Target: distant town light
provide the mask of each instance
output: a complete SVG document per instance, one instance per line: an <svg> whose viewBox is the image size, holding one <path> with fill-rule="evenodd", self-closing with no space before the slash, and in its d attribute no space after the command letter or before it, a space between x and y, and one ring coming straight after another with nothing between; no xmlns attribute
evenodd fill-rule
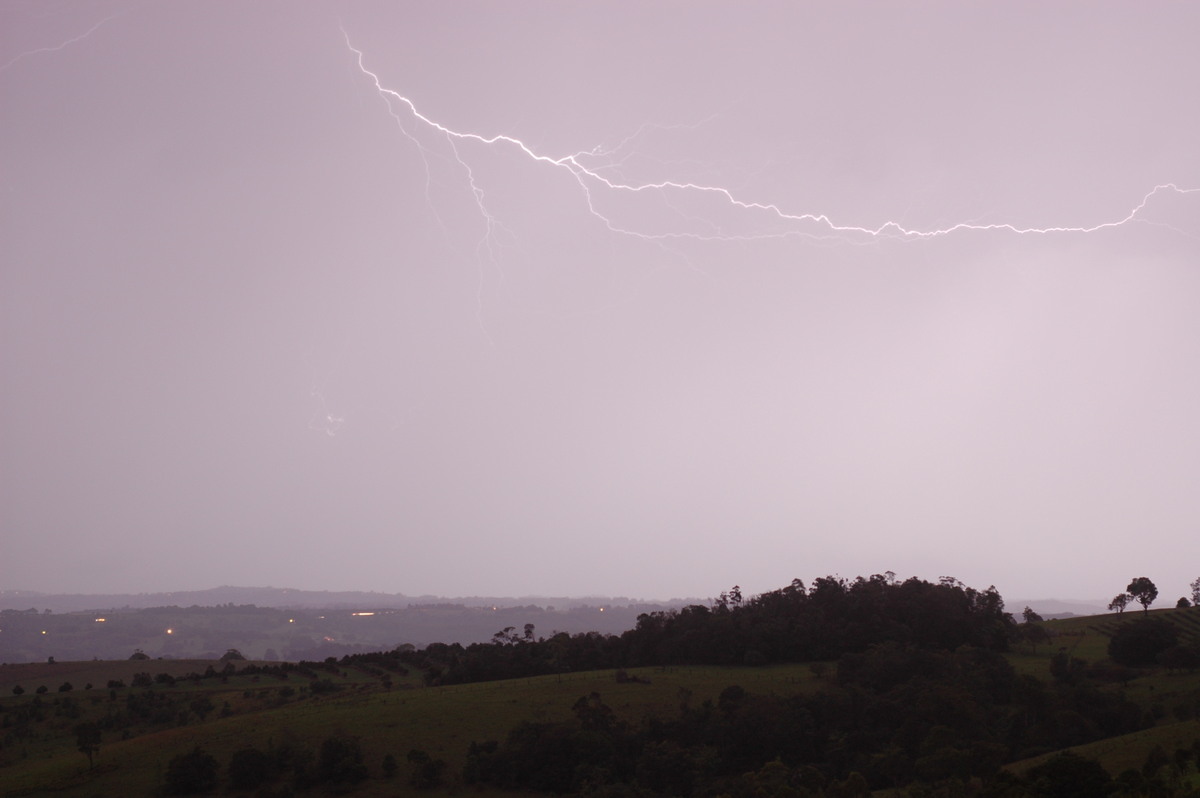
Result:
<svg viewBox="0 0 1200 798"><path fill-rule="evenodd" d="M293 619L289 619L288 621L289 623L293 623L296 621Z"/></svg>
<svg viewBox="0 0 1200 798"><path fill-rule="evenodd" d="M42 635L46 635L47 633L47 631L46 630L42 630L41 633Z"/></svg>
<svg viewBox="0 0 1200 798"><path fill-rule="evenodd" d="M372 616L377 613L373 612L355 612L351 614L354 616Z"/></svg>
<svg viewBox="0 0 1200 798"><path fill-rule="evenodd" d="M100 623L106 622L106 618L102 617L97 617L99 618L95 618L95 622Z"/></svg>
<svg viewBox="0 0 1200 798"><path fill-rule="evenodd" d="M173 628L169 628L167 629L166 630L166 634L171 635L175 632L174 631Z"/></svg>

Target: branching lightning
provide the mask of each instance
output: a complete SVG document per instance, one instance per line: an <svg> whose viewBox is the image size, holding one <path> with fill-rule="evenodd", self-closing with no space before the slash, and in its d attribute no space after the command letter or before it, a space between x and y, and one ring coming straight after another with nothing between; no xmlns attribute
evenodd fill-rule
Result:
<svg viewBox="0 0 1200 798"><path fill-rule="evenodd" d="M1008 222L981 223L967 220L943 227L928 229L911 228L893 220L874 226L840 223L823 213L793 212L775 203L744 199L725 186L675 180L635 183L607 176L616 164L610 158L640 134L644 127L614 148L595 147L558 157L539 152L520 138L504 134L487 135L454 129L422 113L411 99L384 85L377 73L367 68L363 52L354 47L346 30L342 30L347 48L354 54L358 68L371 82L398 126L424 156L428 152L408 128L404 110L412 119L444 137L466 175L474 201L486 223L487 232L480 244L494 263L493 234L501 225L484 203L484 193L457 144L468 142L514 148L534 163L568 172L578 185L589 212L611 232L656 242L687 239L702 241L744 241L791 237L836 238L850 243L884 239L913 241L943 237L958 233L991 231L1019 235L1090 234L1144 220L1142 214L1151 199L1159 195L1200 193L1200 188L1183 188L1173 183L1157 184L1122 216L1086 225L1023 226ZM747 233L723 232L714 225L710 232L641 230L618 222L598 208L597 198L600 192L616 195L657 194L670 208L671 196L709 197L736 211L755 214L786 226L782 229Z"/></svg>
<svg viewBox="0 0 1200 798"><path fill-rule="evenodd" d="M20 61L28 57L39 54L57 52L88 38L110 21L130 13L131 9L125 9L103 18L86 31L57 45L38 48L20 53L2 65L0 65L0 72L4 72Z"/></svg>

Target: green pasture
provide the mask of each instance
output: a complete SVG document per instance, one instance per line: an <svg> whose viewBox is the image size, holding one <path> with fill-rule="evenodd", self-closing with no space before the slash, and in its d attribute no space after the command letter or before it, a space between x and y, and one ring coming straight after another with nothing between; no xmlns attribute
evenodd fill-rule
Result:
<svg viewBox="0 0 1200 798"><path fill-rule="evenodd" d="M338 691L314 696L307 690L312 677L294 674L287 680L264 674L154 685L152 691L176 698L180 707L204 695L218 708L202 719L192 714L167 728L133 725L131 738L122 740L119 732L105 731L94 769L89 772L86 757L76 750L73 728L80 722L98 719L123 705L132 688L117 690L114 702L106 685L111 678L130 684L134 673L168 673L178 679L225 663L193 660L128 660L0 665L0 702L11 721L12 711L35 700L34 689L44 683L49 691L40 698L48 713L33 735L17 740L6 737L0 752L0 796L56 795L71 798L111 795L151 795L160 786L169 760L200 745L225 766L236 749L295 741L314 751L329 735L346 734L360 739L370 778L352 792L361 796L431 795L408 787L406 753L416 748L448 763L447 784L456 785L470 741L501 740L518 722L567 720L575 700L594 692L623 719L635 724L647 715L672 717L682 704L715 700L722 690L735 683L749 692L788 695L816 691L835 680L836 666L825 662L825 675L819 679L808 664L750 667L652 667L627 670L630 679L618 682L612 670L440 687L425 687L418 672L403 677L389 672L390 689L370 667L337 665L333 672L318 670L318 677L336 683ZM1170 673L1162 669L1141 673L1126 684L1108 683L1101 689L1120 691L1152 712L1158 723L1152 728L1073 749L1098 760L1114 775L1141 764L1157 744L1170 753L1200 738L1200 673ZM1116 629L1143 616L1141 610L1112 615L1062 619L1044 623L1049 639L1038 644L1018 643L1008 657L1017 671L1050 681L1050 659L1060 651L1093 664L1107 659L1108 638ZM1178 624L1184 640L1200 639L1200 610L1159 610L1149 614ZM382 778L381 762L390 753L401 767L393 780ZM56 715L65 698L73 702L75 716ZM1045 757L1012 764L1010 769L1021 773ZM520 795L472 788L470 795ZM64 681L74 685L69 693L56 692ZM25 687L25 695L12 696L15 683ZM296 692L289 697L279 691L288 686ZM440 792L467 791L459 785Z"/></svg>
<svg viewBox="0 0 1200 798"><path fill-rule="evenodd" d="M339 732L360 738L371 779L354 793L362 796L407 794L405 758L409 750L420 749L448 762L449 783L461 771L469 742L502 738L520 721L550 721L568 719L576 699L595 692L624 719L635 723L648 714L670 716L683 704L715 700L723 689L734 683L753 693L791 694L818 689L822 683L805 664L758 668L684 667L630 669L629 675L643 681L616 682L614 670L430 688L405 684L385 689L378 678L351 668L331 679L343 686L339 692L272 706L272 697L284 682L266 676L257 682L241 676L231 678L228 684L199 688L219 706L228 700L235 714L221 718L215 711L206 721L140 735L126 741L103 739L94 770L88 772L86 758L75 750L72 728L80 719L60 722L46 739L24 743L22 753L7 751L1 773L6 796L54 794L65 798L115 794L148 795L159 785L169 760L199 744L224 766L236 749L252 745L261 749L292 739L315 749L324 738ZM86 716L104 713L107 689L81 702ZM394 781L382 780L380 764L388 753L402 764ZM153 689L188 696L200 692L182 681L175 687ZM28 695L4 700L8 706L31 699ZM98 662L92 675L109 679ZM42 700L50 702L61 696L50 692ZM296 688L306 682L294 679Z"/></svg>

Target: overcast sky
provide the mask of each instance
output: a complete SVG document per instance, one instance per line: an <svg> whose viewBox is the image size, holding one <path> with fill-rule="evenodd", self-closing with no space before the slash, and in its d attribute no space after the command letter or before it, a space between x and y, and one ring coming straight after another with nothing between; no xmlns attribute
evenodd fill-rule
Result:
<svg viewBox="0 0 1200 798"><path fill-rule="evenodd" d="M451 3L3 2L0 24L0 588L80 592L183 590L226 584L440 594L710 596L738 583L748 595L827 574L951 575L1009 596L1109 598L1136 576L1151 576L1171 604L1200 572L1200 200L1199 7L1191 3Z"/></svg>

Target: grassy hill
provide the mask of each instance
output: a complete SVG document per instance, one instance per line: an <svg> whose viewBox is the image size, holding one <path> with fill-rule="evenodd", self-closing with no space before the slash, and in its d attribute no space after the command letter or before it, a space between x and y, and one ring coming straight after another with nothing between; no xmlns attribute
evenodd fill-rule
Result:
<svg viewBox="0 0 1200 798"><path fill-rule="evenodd" d="M55 687L40 697L48 712L34 739L6 742L0 753L0 776L6 796L55 794L60 796L151 795L160 785L169 760L199 745L225 764L236 749L252 744L262 748L291 741L313 746L331 734L343 733L359 737L370 777L354 795L409 795L406 755L417 748L447 762L450 783L463 766L469 741L501 738L517 723L528 720L566 720L574 701L595 691L625 719L635 722L648 713L666 715L676 711L681 701L715 700L722 689L735 683L752 692L788 695L817 689L823 683L804 664L761 668L681 667L632 669L629 680L617 683L613 670L441 687L423 687L415 676L396 678L388 689L377 675L355 666L319 674L339 688L334 692L315 696L294 677L287 680L260 676L233 676L224 683L194 685L187 681L151 688L182 709L202 695L219 707L203 720L189 710L166 728L132 727L135 736L121 741L119 733L105 733L94 768L89 771L86 757L75 750L73 728L84 720L101 718L130 691L118 689L115 702L107 688L57 693ZM0 670L0 688L10 695L13 684L34 685L63 678L105 684L110 679L130 680L137 671L169 672L178 677L217 663L156 660L148 662L97 662L6 666ZM29 689L24 696L4 698L5 716L35 700ZM380 764L389 752L401 763L394 779L384 779ZM57 714L65 699L78 704L78 717ZM292 698L282 699L280 688L299 686ZM228 701L229 715L222 718L220 708Z"/></svg>
<svg viewBox="0 0 1200 798"><path fill-rule="evenodd" d="M620 719L636 725L646 717L678 717L680 706L714 702L730 684L756 695L809 696L836 686L836 663L816 667L803 663L759 667L695 666L631 668L619 680L614 669L434 687L427 686L420 670L389 671L362 662L332 661L284 671L273 664L200 660L122 660L0 665L0 794L6 796L160 795L170 761L200 746L221 764L220 794L254 794L229 792L227 766L236 751L251 746L265 751L291 747L316 760L323 740L345 737L358 740L368 778L357 786L339 789L360 796L455 794L490 795L532 794L462 784L460 777L471 741L500 740L518 723L568 721L578 698L597 692ZM1200 742L1200 674L1151 669L1124 682L1105 682L1099 689L1132 699L1157 721L1151 728L1078 746L1074 750L1101 763L1112 776L1141 765L1157 746L1169 754ZM1046 621L1049 642L1017 644L1006 657L1017 672L1053 684L1053 657L1064 655L1091 664L1105 661L1109 637L1122 625L1141 618L1140 612ZM408 753L416 748L446 763L444 785L433 791L410 786ZM1174 623L1188 640L1200 639L1200 610L1157 610L1149 615ZM76 727L90 721L105 725L93 768L77 749ZM1012 773L1022 774L1051 757L1050 752L1006 766ZM131 687L137 674L149 674L152 687ZM391 755L399 768L390 778L385 774L384 759ZM327 794L329 784L310 794Z"/></svg>

